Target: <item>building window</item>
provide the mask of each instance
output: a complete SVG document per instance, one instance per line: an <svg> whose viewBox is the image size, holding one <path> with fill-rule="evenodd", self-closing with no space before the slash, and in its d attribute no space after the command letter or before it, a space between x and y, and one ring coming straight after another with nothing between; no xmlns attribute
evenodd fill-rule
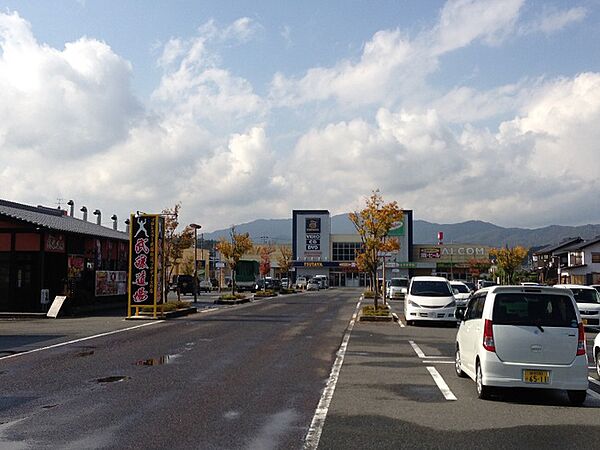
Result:
<svg viewBox="0 0 600 450"><path fill-rule="evenodd" d="M333 261L355 261L357 251L361 249L363 243L357 242L335 242L332 244L333 256Z"/></svg>
<svg viewBox="0 0 600 450"><path fill-rule="evenodd" d="M600 252L592 252L591 255L591 262L594 263L600 263Z"/></svg>
<svg viewBox="0 0 600 450"><path fill-rule="evenodd" d="M578 266L583 264L583 253L581 252L574 252L570 254L570 260L569 265L572 266Z"/></svg>

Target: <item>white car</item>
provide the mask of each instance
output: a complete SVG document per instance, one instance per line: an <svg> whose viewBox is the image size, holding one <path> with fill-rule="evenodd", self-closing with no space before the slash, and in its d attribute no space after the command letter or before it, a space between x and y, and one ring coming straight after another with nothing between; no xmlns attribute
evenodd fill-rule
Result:
<svg viewBox="0 0 600 450"><path fill-rule="evenodd" d="M307 284L307 280L306 277L302 276L298 276L296 280L296 287L299 289L305 289Z"/></svg>
<svg viewBox="0 0 600 450"><path fill-rule="evenodd" d="M390 279L386 284L386 292L387 298L392 299L404 299L407 293L409 281L408 278L399 277Z"/></svg>
<svg viewBox="0 0 600 450"><path fill-rule="evenodd" d="M595 339L594 341L593 348L593 352L596 370L598 378L599 380L600 378L600 334L598 334Z"/></svg>
<svg viewBox="0 0 600 450"><path fill-rule="evenodd" d="M471 295L471 291L467 285L462 282L458 281L450 281L450 284L453 290L454 298L455 296L457 308L466 308L467 302Z"/></svg>
<svg viewBox="0 0 600 450"><path fill-rule="evenodd" d="M308 291L315 290L319 290L320 288L320 284L319 280L313 278L309 280L308 280L306 284L306 290Z"/></svg>
<svg viewBox="0 0 600 450"><path fill-rule="evenodd" d="M519 387L566 390L571 403L579 405L585 401L588 385L588 365L584 327L573 296L569 290L544 287L496 286L478 291L471 298L465 312L457 311L457 318L461 320L456 338L455 359L455 371L458 376L463 377L467 375L475 381L478 398L487 398L494 387Z"/></svg>
<svg viewBox="0 0 600 450"><path fill-rule="evenodd" d="M556 288L569 289L572 293L574 297L585 326L592 326L596 327L600 325L600 294L597 290L590 286L571 284L560 284L553 286Z"/></svg>
<svg viewBox="0 0 600 450"><path fill-rule="evenodd" d="M456 301L453 295L451 287L447 279L442 277L428 276L416 276L411 279L406 297L404 303L404 314L408 325L413 325L415 321L456 321L455 315Z"/></svg>

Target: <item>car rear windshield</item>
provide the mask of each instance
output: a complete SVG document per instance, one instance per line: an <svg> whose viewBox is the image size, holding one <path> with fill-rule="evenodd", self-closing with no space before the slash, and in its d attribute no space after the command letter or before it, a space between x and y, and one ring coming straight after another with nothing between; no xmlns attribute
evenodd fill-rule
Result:
<svg viewBox="0 0 600 450"><path fill-rule="evenodd" d="M413 281L411 288L410 294L419 296L442 297L451 296L452 294L450 291L448 283L441 281Z"/></svg>
<svg viewBox="0 0 600 450"><path fill-rule="evenodd" d="M577 303L600 303L598 292L594 289L584 289L570 288L572 292Z"/></svg>
<svg viewBox="0 0 600 450"><path fill-rule="evenodd" d="M396 287L407 287L408 285L408 280L404 279L393 279L390 281L390 285Z"/></svg>
<svg viewBox="0 0 600 450"><path fill-rule="evenodd" d="M494 303L492 320L494 324L505 325L515 325L561 327L577 327L578 324L575 310L572 301L568 296L562 295L554 295L539 293L507 293L496 295Z"/></svg>
<svg viewBox="0 0 600 450"><path fill-rule="evenodd" d="M455 289L457 289L459 293L470 293L470 291L468 287L466 285L462 284L452 284L452 288Z"/></svg>

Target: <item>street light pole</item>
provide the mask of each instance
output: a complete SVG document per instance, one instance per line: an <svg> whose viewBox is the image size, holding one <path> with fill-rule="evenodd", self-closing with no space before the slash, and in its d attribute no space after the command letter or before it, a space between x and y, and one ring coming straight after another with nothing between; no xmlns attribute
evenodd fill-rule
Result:
<svg viewBox="0 0 600 450"><path fill-rule="evenodd" d="M197 255L197 249L198 245L197 236L197 230L201 228L201 225L193 223L188 226L194 229L194 303L197 303L198 281L198 271L197 264L198 266Z"/></svg>

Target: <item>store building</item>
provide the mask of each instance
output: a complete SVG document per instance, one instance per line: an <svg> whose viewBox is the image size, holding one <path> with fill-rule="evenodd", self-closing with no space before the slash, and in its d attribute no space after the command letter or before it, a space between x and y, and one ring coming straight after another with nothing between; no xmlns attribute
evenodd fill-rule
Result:
<svg viewBox="0 0 600 450"><path fill-rule="evenodd" d="M73 217L73 205L69 216L67 211L39 206L32 206L0 200L0 312L44 312L56 295L65 294L68 298L66 307L75 307L89 304L122 301L126 306L128 251L129 234L116 230L116 217L113 215L113 228L108 228L100 225L101 213L96 209L97 223L87 222L87 209L83 220Z"/></svg>
<svg viewBox="0 0 600 450"><path fill-rule="evenodd" d="M295 273L294 280L301 276L309 278L318 275L328 275L330 286L351 286L356 287L368 285L368 274L359 271L355 263L356 252L361 248L361 240L359 234L332 234L330 214L328 210L293 210L292 215L292 249L293 269ZM388 237L399 240L399 250L385 256L385 265L386 277L410 276L413 239L412 210L405 210L403 222L389 233ZM380 270L382 276L383 264Z"/></svg>
<svg viewBox="0 0 600 450"><path fill-rule="evenodd" d="M481 275L486 274L491 265L490 258L490 253L491 247L481 245L465 244L418 244L413 246L412 265L412 275L432 275L443 276L450 280L461 280L470 281L478 279Z"/></svg>

